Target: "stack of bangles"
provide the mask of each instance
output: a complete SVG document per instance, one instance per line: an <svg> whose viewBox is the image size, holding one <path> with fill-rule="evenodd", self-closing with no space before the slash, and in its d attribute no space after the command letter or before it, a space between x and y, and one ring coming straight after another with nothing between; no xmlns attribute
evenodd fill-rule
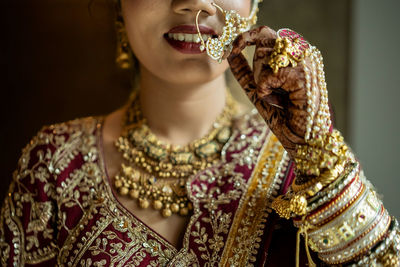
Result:
<svg viewBox="0 0 400 267"><path fill-rule="evenodd" d="M309 266L315 266L308 250L308 246L317 253L320 259L329 265L354 266L400 266L400 233L399 226L395 218L390 217L370 183L366 179L358 163L345 143L339 131L332 130L329 111L326 86L324 78L322 58L319 52L315 47L311 47L301 36L288 29L278 31L278 37L274 52L271 58L270 67L275 70L279 67L303 63L307 84L308 110L307 128L305 144L297 146L297 155L294 160L296 164L296 177L290 189L285 195L277 197L272 204L272 208L282 217L287 219L292 218L295 226L299 228L297 246L297 257L299 257L299 239L301 233L305 238L307 254L309 258ZM310 69L303 61L306 57L310 57L312 64ZM291 60L276 62L274 58L281 60L284 55ZM320 97L321 101L319 105L315 105L316 96ZM298 55L292 58L291 54Z"/></svg>

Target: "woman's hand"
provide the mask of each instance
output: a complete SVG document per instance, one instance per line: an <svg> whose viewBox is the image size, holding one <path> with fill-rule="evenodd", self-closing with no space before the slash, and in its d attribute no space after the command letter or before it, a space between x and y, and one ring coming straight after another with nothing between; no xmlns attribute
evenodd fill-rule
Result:
<svg viewBox="0 0 400 267"><path fill-rule="evenodd" d="M296 152L296 145L300 145L305 144L305 139L307 123L307 116L309 116L307 109L310 105L310 97L307 97L307 81L314 81L311 86L319 86L319 82L315 82L318 77L313 77L316 72L316 64L313 64L311 57L305 57L303 62L301 62L294 67L287 67L281 68L275 73L268 63L274 50L275 42L277 38L277 33L268 27L263 26L241 34L234 42L232 51L228 57L229 64L234 75L246 93L270 128L277 137L293 159ZM253 62L253 69L250 68L247 61L241 52L246 46L256 45ZM320 100L320 91L317 87L315 98L311 101L315 101L314 106L318 111ZM310 76L306 79L306 75L304 63Z"/></svg>

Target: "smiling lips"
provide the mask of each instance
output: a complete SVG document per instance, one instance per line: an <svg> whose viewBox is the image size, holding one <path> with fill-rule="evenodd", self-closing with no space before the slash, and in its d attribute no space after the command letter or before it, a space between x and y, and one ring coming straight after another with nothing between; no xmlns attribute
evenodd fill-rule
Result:
<svg viewBox="0 0 400 267"><path fill-rule="evenodd" d="M164 37L171 46L175 49L182 53L187 54L197 54L204 53L200 49L201 41L198 35L197 28L193 25L181 25L171 29L169 32L164 35ZM199 27L203 40L206 41L210 37L212 37L216 35L215 31L208 27L199 25Z"/></svg>

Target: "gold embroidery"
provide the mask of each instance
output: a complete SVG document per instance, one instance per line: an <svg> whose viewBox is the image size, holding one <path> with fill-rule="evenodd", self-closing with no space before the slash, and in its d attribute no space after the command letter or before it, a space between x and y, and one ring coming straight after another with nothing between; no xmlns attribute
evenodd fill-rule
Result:
<svg viewBox="0 0 400 267"><path fill-rule="evenodd" d="M57 252L57 248L54 242L54 230L52 226L54 220L54 216L53 212L54 208L53 203L47 200L42 194L44 193L48 196L55 195L52 191L51 181L52 177L48 169L48 164L49 160L52 156L52 151L47 147L52 141L47 132L50 130L46 128L39 132L23 150L18 169L14 174L8 197L5 202L1 220L2 222L1 228L8 227L12 234L13 257L12 261L15 265L34 264L46 261L54 257ZM0 242L5 242L4 232L2 230ZM27 218L27 226L21 222L23 218ZM2 261L6 262L8 256L2 255ZM5 249L11 253L11 247ZM43 244L39 244L39 240L42 240ZM35 158L34 162L31 157Z"/></svg>
<svg viewBox="0 0 400 267"><path fill-rule="evenodd" d="M0 235L1 260L2 266L6 266L6 264L9 259L10 254L11 250L10 244L6 243L5 236L5 227L7 226L9 230L13 233L13 238L12 240L14 248L14 255L12 260L17 266L23 264L23 260L20 255L21 255L20 250L21 244L23 247L23 232L20 234L18 225L20 225L19 221L16 221L15 213L15 209L13 203L11 199L11 193L9 193L2 208L0 218L0 226L1 230ZM15 185L13 181L10 186L9 191L10 192L14 191Z"/></svg>
<svg viewBox="0 0 400 267"><path fill-rule="evenodd" d="M238 165L252 169L259 156L259 152L266 134L265 125L253 116L248 116L237 122L231 139L222 151L223 161L220 167L207 170L197 177L199 183L190 188L193 177L187 184L190 199L194 202L195 210L185 234L183 247L179 252L163 239L129 213L114 197L108 183L98 142L101 128L96 119L89 118L52 126L41 131L25 149L19 163L19 169L16 173L10 191L14 193L6 200L0 219L0 243L2 264L6 262L11 249L4 239L4 223L13 234L14 255L12 261L19 265L40 263L55 257L59 266L139 266L144 258L151 256L148 266L200 266L198 257L205 259L211 265L218 265L225 246L225 239L234 218L231 212L220 211L219 206L228 204L234 200L238 201L249 186L240 172L234 171ZM25 203L32 207L29 217L27 230L22 227L21 220ZM191 237L203 246L201 256L194 252L188 244ZM56 244L55 232L65 235L65 240L59 250ZM39 193L38 189L47 195L48 199L40 201L35 200ZM222 193L220 188L228 184L235 188ZM69 217L71 210L82 212L77 218ZM68 173L67 168L76 162L78 158L81 165L72 167L73 171ZM211 234L206 234L204 223L208 224ZM201 216L200 205L209 215ZM259 234L262 229L255 226L253 233ZM232 159L227 161L225 156L232 151ZM40 244L41 240L47 241L45 246ZM105 256L95 260L96 255ZM215 182L216 186L206 187ZM229 177L222 182L221 177ZM28 190L27 185L36 191ZM242 252L248 256L252 253ZM263 184L257 186L268 186ZM97 136L92 133L97 132Z"/></svg>
<svg viewBox="0 0 400 267"><path fill-rule="evenodd" d="M86 163L80 168L75 170L57 189L59 196L59 204L60 210L64 207L68 208L79 207L84 213L79 222L71 229L65 225L66 213L62 214L63 221L62 226L70 233L57 260L61 266L66 263L70 266L90 264L102 266L105 260L96 261L90 258L99 254L108 256L107 266L139 266L143 259L150 255L156 258L149 262L149 266L162 266L171 259L176 251L168 244L124 210L114 198L105 178L105 172L102 162L102 155L98 153L98 149L92 149L85 147L87 152ZM101 215L94 226L88 227L88 223L96 214ZM129 241L118 237L117 233L127 233ZM89 145L94 146L96 143L94 138L87 138ZM100 133L100 125L98 125L98 133ZM162 249L161 244L167 247Z"/></svg>
<svg viewBox="0 0 400 267"><path fill-rule="evenodd" d="M222 153L224 157L220 167L213 168L205 171L197 177L193 177L187 184L190 199L193 203L194 207L194 212L185 234L184 243L184 247L175 258L188 258L193 255L198 258L193 265L201 263L201 265L214 266L220 265L221 255L225 244L225 240L232 222L232 214L219 206L222 205L228 205L233 201L238 200L246 190L247 184L243 177L242 173L235 170L238 166L249 168L251 170L256 162L261 148L267 132L265 124L255 116L248 116L246 115L243 120L237 122L236 127L230 140ZM182 264L178 266L188 266L183 265L184 261L174 259L168 266L177 266L174 264ZM196 249L199 250L194 253L189 244L190 239L197 244ZM228 184L234 188L224 192L219 190ZM230 155L229 161L225 157L230 152L235 152ZM246 155L247 159L238 155ZM217 184L211 187L212 182ZM222 179L224 176L229 178ZM192 181L196 181L193 185Z"/></svg>
<svg viewBox="0 0 400 267"><path fill-rule="evenodd" d="M269 213L269 206L274 189L277 183L281 182L279 174L283 171L282 167L286 164L288 159L283 148L275 136L270 133L270 138L266 141L266 145L256 166L253 171L252 177L249 182L249 186L244 196L242 197L240 205L236 213L233 224L226 242L225 249L221 259L220 266L252 266L256 259L255 255L259 246L263 232L263 228Z"/></svg>
<svg viewBox="0 0 400 267"><path fill-rule="evenodd" d="M26 246L26 250L29 251L34 246L39 247L37 235L40 232L42 232L44 238L51 239L53 238L53 229L48 228L46 227L48 223L52 216L53 208L52 203L48 201L46 202L33 202L31 208L32 209L31 214L31 220L28 224L26 231L26 233L33 232L33 235L28 236L27 239L28 242Z"/></svg>

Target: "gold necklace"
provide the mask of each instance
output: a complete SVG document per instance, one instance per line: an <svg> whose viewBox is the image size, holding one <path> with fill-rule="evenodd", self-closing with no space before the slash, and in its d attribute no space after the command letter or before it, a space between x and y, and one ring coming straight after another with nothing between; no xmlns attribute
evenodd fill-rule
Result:
<svg viewBox="0 0 400 267"><path fill-rule="evenodd" d="M237 104L228 92L225 107L214 123L212 129L207 135L184 146L168 144L160 140L151 131L142 115L137 92L132 98L124 119L122 135L118 139L115 144L128 164L122 164L119 172L114 178L114 185L120 194L137 200L140 208L147 208L151 206L155 209L160 211L164 217L170 217L174 212L186 217L193 207L188 199L185 186L188 177L207 167L211 166L220 160L221 150L231 135L232 120L235 113Z"/></svg>

